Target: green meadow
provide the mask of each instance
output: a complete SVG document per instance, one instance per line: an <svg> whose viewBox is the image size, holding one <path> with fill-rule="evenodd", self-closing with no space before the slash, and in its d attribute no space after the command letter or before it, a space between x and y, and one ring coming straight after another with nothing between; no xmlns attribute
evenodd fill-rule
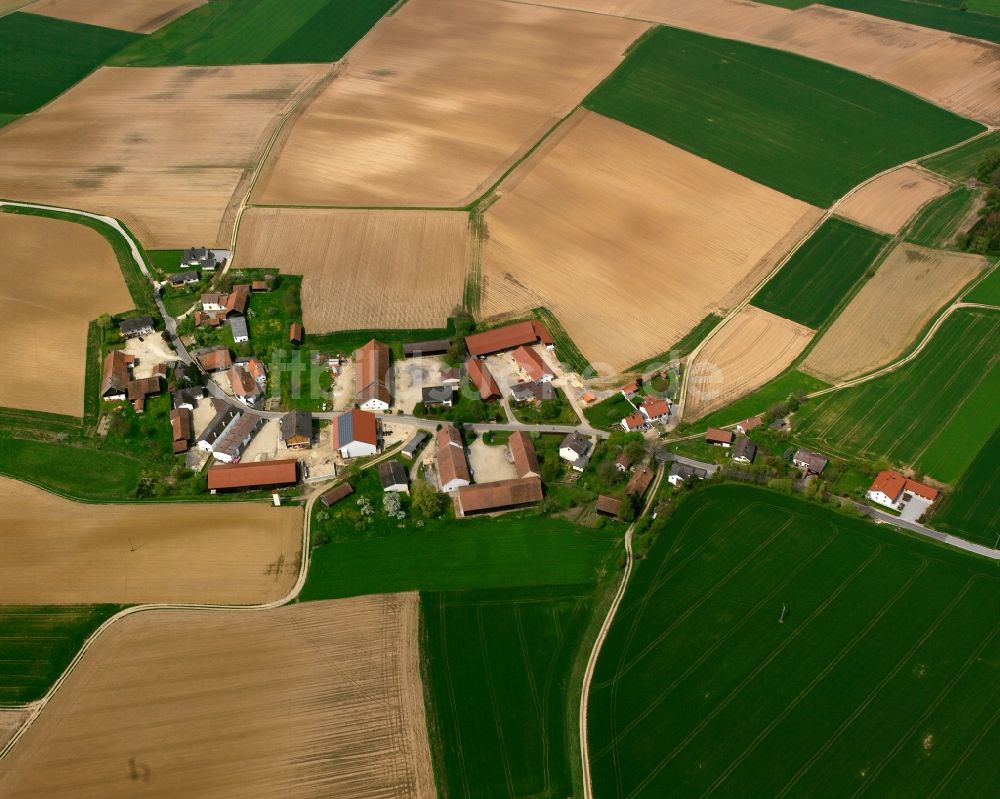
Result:
<svg viewBox="0 0 1000 799"><path fill-rule="evenodd" d="M997 448L1000 444L1000 427L982 448L967 470L958 481L953 490L945 495L942 507L936 513L931 523L934 527L991 547L996 545L1000 529L1000 464L996 457Z"/></svg>
<svg viewBox="0 0 1000 799"><path fill-rule="evenodd" d="M906 237L910 241L923 246L935 248L944 248L961 233L960 226L975 202L979 192L966 186L959 186L944 195L929 202L910 224Z"/></svg>

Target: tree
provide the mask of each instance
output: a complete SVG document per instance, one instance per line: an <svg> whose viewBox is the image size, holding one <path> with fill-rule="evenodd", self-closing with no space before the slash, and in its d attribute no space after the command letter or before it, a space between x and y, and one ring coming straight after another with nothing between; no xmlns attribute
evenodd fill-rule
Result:
<svg viewBox="0 0 1000 799"><path fill-rule="evenodd" d="M562 409L562 402L557 398L547 400L540 402L539 413L540 418L544 420L553 420L558 418Z"/></svg>
<svg viewBox="0 0 1000 799"><path fill-rule="evenodd" d="M977 179L983 183L990 183L995 174L1000 168L1000 150L995 150L986 154L977 167L976 174Z"/></svg>
<svg viewBox="0 0 1000 799"><path fill-rule="evenodd" d="M415 510L425 517L430 518L437 516L440 511L440 499L437 493L431 485L425 480L421 479L416 479L411 486L411 504L414 510Z"/></svg>
<svg viewBox="0 0 1000 799"><path fill-rule="evenodd" d="M632 440L627 443L624 450L625 454L634 462L638 462L642 460L646 453L646 448L645 441L641 438L638 440Z"/></svg>

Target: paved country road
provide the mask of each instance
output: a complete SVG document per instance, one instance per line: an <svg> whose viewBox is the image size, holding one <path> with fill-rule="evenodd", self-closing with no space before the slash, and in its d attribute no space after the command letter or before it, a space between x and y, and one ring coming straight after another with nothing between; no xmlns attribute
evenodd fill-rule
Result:
<svg viewBox="0 0 1000 799"><path fill-rule="evenodd" d="M906 521L898 517L867 505L859 503L851 503L858 509L879 523L886 523L959 549L1000 562L1000 550L991 548L954 536L931 529L917 523Z"/></svg>

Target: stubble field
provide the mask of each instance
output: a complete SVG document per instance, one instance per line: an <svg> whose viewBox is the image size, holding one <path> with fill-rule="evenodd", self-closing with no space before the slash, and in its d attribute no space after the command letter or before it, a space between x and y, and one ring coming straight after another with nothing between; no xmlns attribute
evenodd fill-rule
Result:
<svg viewBox="0 0 1000 799"><path fill-rule="evenodd" d="M206 0L132 0L126 3L110 2L104 0L38 0L30 7L30 13L106 27L142 33L150 33L197 7L205 4Z"/></svg>
<svg viewBox="0 0 1000 799"><path fill-rule="evenodd" d="M589 737L595 795L608 798L794 796L986 796L995 793L997 775L994 743L1000 714L1000 591L996 572L983 561L795 499L751 486L709 487L686 499L638 566L600 655L590 696Z"/></svg>
<svg viewBox="0 0 1000 799"><path fill-rule="evenodd" d="M251 208L242 217L233 267L276 267L287 273L303 275L302 302L305 328L312 333L349 329L442 328L455 307L462 304L463 286L469 255L469 216L460 212Z"/></svg>
<svg viewBox="0 0 1000 799"><path fill-rule="evenodd" d="M1000 405L995 401L1000 394L1000 312L977 309L963 309L952 313L917 357L904 366L882 377L809 401L795 414L796 435L820 451L849 456L855 455L909 467L947 484L960 478L1000 424Z"/></svg>
<svg viewBox="0 0 1000 799"><path fill-rule="evenodd" d="M743 0L538 0L546 6L577 9L652 21L713 35L786 50L876 78L906 90L961 115L993 125L1000 124L1000 96L995 87L1000 75L997 45L886 19L815 5L795 11Z"/></svg>
<svg viewBox="0 0 1000 799"><path fill-rule="evenodd" d="M689 368L689 385L684 415L688 421L695 420L748 394L781 374L803 350L813 336L814 331L802 325L748 305L736 315L710 339Z"/></svg>
<svg viewBox="0 0 1000 799"><path fill-rule="evenodd" d="M278 205L429 206L463 207L484 192L514 159L531 147L559 118L568 113L620 60L626 47L648 27L644 23L571 13L494 0L471 3L462 0L412 0L381 22L356 48L342 71L283 133L255 187L253 202Z"/></svg>
<svg viewBox="0 0 1000 799"><path fill-rule="evenodd" d="M0 563L0 604L51 604L167 602L255 604L278 600L288 594L297 579L301 554L302 508L274 508L264 503L81 505L8 478L0 478L0 548L5 553Z"/></svg>
<svg viewBox="0 0 1000 799"><path fill-rule="evenodd" d="M102 68L36 114L0 130L0 196L78 208L115 216L125 222L145 246L156 250L229 243L235 207L275 123L293 99L327 68L320 65L145 69Z"/></svg>
<svg viewBox="0 0 1000 799"><path fill-rule="evenodd" d="M882 232L895 234L924 204L946 193L949 187L947 183L922 170L912 167L904 167L886 174L867 184L837 207L837 213L861 224Z"/></svg>
<svg viewBox="0 0 1000 799"><path fill-rule="evenodd" d="M678 341L710 313L741 301L778 260L816 223L819 211L628 126L586 111L579 111L500 187L501 198L486 213L487 238L483 253L483 296L480 315L487 317L544 305L552 311L588 360L606 375L659 353Z"/></svg>
<svg viewBox="0 0 1000 799"><path fill-rule="evenodd" d="M969 254L928 250L909 244L898 245L837 318L803 362L802 369L828 382L849 379L890 363L910 346L939 309L987 267L988 263L983 257Z"/></svg>
<svg viewBox="0 0 1000 799"><path fill-rule="evenodd" d="M129 310L134 304L125 285L116 256L106 240L94 230L68 222L32 216L0 213L0 239L5 247L4 279L0 293L0 342L4 377L0 381L0 405L77 416L82 415L85 373L88 323L102 314Z"/></svg>
<svg viewBox="0 0 1000 799"><path fill-rule="evenodd" d="M163 796L387 799L393 797L429 798L434 795L418 659L418 597L409 593L289 606L266 612L152 611L125 617L102 634L0 766L0 792L9 799L46 796L71 796L87 799L134 797L137 791Z"/></svg>

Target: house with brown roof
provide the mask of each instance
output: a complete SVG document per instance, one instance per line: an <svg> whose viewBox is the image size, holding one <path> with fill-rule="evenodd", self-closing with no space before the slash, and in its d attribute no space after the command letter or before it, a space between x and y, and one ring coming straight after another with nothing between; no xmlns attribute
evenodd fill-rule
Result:
<svg viewBox="0 0 1000 799"><path fill-rule="evenodd" d="M935 489L917 481L906 477L893 470L884 470L878 474L866 493L866 498L884 506L898 510L908 494L918 497L932 504L938 498L939 492Z"/></svg>
<svg viewBox="0 0 1000 799"><path fill-rule="evenodd" d="M538 504L544 499L541 480L536 476L465 486L458 488L456 507L460 516L515 510Z"/></svg>
<svg viewBox="0 0 1000 799"><path fill-rule="evenodd" d="M646 465L639 465L633 472L631 477L626 486L625 493L628 495L635 494L640 497L644 494L653 478L654 474L652 470Z"/></svg>
<svg viewBox="0 0 1000 799"><path fill-rule="evenodd" d="M529 381L515 383L510 386L511 399L518 403L531 402L537 405L544 401L555 399L557 395L556 389L551 382L544 382Z"/></svg>
<svg viewBox="0 0 1000 799"><path fill-rule="evenodd" d="M639 411L643 414L650 423L654 423L666 421L669 417L670 413L670 406L667 400L650 395L646 395L639 407Z"/></svg>
<svg viewBox="0 0 1000 799"><path fill-rule="evenodd" d="M705 436L705 442L711 445L727 448L731 447L736 435L732 431L716 428L709 428Z"/></svg>
<svg viewBox="0 0 1000 799"><path fill-rule="evenodd" d="M159 394L162 390L162 382L160 377L155 375L149 377L130 381L127 388L128 398L137 413L142 413L144 409L146 398L152 395Z"/></svg>
<svg viewBox="0 0 1000 799"><path fill-rule="evenodd" d="M522 378L537 382L548 382L554 379L555 374L534 349L526 346L520 346L511 354Z"/></svg>
<svg viewBox="0 0 1000 799"><path fill-rule="evenodd" d="M250 292L250 286L247 284L239 284L233 286L229 293L223 296L222 303L226 316L230 316L237 315L241 316L245 314Z"/></svg>
<svg viewBox="0 0 1000 799"><path fill-rule="evenodd" d="M290 327L289 338L290 343L294 345L302 345L304 338L304 329L302 324L298 322L293 322Z"/></svg>
<svg viewBox="0 0 1000 799"><path fill-rule="evenodd" d="M540 341L549 348L553 346L554 342L544 325L536 321L527 321L508 325L481 333L473 334L465 337L466 346L471 356L475 358L484 357L494 353L512 349L524 345L532 345Z"/></svg>
<svg viewBox="0 0 1000 799"><path fill-rule="evenodd" d="M599 495L597 501L595 509L598 514L614 518L619 518L621 511L621 500L605 495Z"/></svg>
<svg viewBox="0 0 1000 799"><path fill-rule="evenodd" d="M437 453L437 462L440 490L448 493L453 492L461 487L470 485L472 478L467 459L464 444L458 429L451 425L445 425L436 433Z"/></svg>
<svg viewBox="0 0 1000 799"><path fill-rule="evenodd" d="M202 294L200 300L203 311L217 313L225 311L225 301L226 295L215 292L207 292Z"/></svg>
<svg viewBox="0 0 1000 799"><path fill-rule="evenodd" d="M620 423L623 429L627 432L634 432L646 429L648 425L648 419L640 412L638 411L623 418Z"/></svg>
<svg viewBox="0 0 1000 799"><path fill-rule="evenodd" d="M518 477L535 476L540 476L540 467L534 445L528 433L521 431L513 432L508 441L508 446Z"/></svg>
<svg viewBox="0 0 1000 799"><path fill-rule="evenodd" d="M620 389L622 395L629 400L639 392L640 385L640 381L636 380L627 384Z"/></svg>
<svg viewBox="0 0 1000 799"><path fill-rule="evenodd" d="M343 482L324 493L319 498L321 503L328 508L353 493L353 488L349 483Z"/></svg>
<svg viewBox="0 0 1000 799"><path fill-rule="evenodd" d="M284 415L280 422L280 435L282 441L288 449L307 449L311 448L313 420L309 411L295 410Z"/></svg>
<svg viewBox="0 0 1000 799"><path fill-rule="evenodd" d="M265 293L271 291L271 285L269 281L265 280L254 280L250 286L251 292L256 293Z"/></svg>
<svg viewBox="0 0 1000 799"><path fill-rule="evenodd" d="M824 456L804 448L800 448L794 453L793 460L794 465L801 469L807 474L821 474L828 464L828 459Z"/></svg>
<svg viewBox="0 0 1000 799"><path fill-rule="evenodd" d="M751 431L759 427L763 424L763 420L761 416L755 416L742 421L737 424L735 430L742 435L746 435Z"/></svg>
<svg viewBox="0 0 1000 799"><path fill-rule="evenodd" d="M201 368L207 372L221 371L228 370L233 364L228 347L220 345L215 347L203 349L196 352L196 358Z"/></svg>
<svg viewBox="0 0 1000 799"><path fill-rule="evenodd" d="M441 369L440 374L441 383L445 385L458 386L461 381L462 375L462 371L461 367L449 367Z"/></svg>
<svg viewBox="0 0 1000 799"><path fill-rule="evenodd" d="M241 364L235 364L228 370L227 375L233 396L240 401L248 405L252 405L264 396L260 385L253 379L248 368Z"/></svg>
<svg viewBox="0 0 1000 799"><path fill-rule="evenodd" d="M101 387L101 397L105 400L125 400L128 392L128 385L131 380L131 371L135 363L135 356L120 350L115 350L108 353L104 360Z"/></svg>
<svg viewBox="0 0 1000 799"><path fill-rule="evenodd" d="M368 411L387 410L392 404L390 355L388 345L373 339L354 352L355 370L355 381L358 402L361 408Z"/></svg>
<svg viewBox="0 0 1000 799"><path fill-rule="evenodd" d="M466 364L466 370L470 380L477 389L483 401L493 401L501 398L500 388L484 362L472 357Z"/></svg>
<svg viewBox="0 0 1000 799"><path fill-rule="evenodd" d="M192 410L185 408L176 408L170 412L170 421L172 430L173 454L179 454L185 452L189 449L193 434L193 419Z"/></svg>
<svg viewBox="0 0 1000 799"><path fill-rule="evenodd" d="M380 441L380 427L378 418L372 413L364 410L352 409L336 417L332 426L332 432L334 447L344 459L370 456L377 453Z"/></svg>
<svg viewBox="0 0 1000 799"><path fill-rule="evenodd" d="M225 465L215 464L208 471L208 488L213 494L222 491L246 489L264 489L279 488L294 485L298 482L298 461L293 459L278 460Z"/></svg>

